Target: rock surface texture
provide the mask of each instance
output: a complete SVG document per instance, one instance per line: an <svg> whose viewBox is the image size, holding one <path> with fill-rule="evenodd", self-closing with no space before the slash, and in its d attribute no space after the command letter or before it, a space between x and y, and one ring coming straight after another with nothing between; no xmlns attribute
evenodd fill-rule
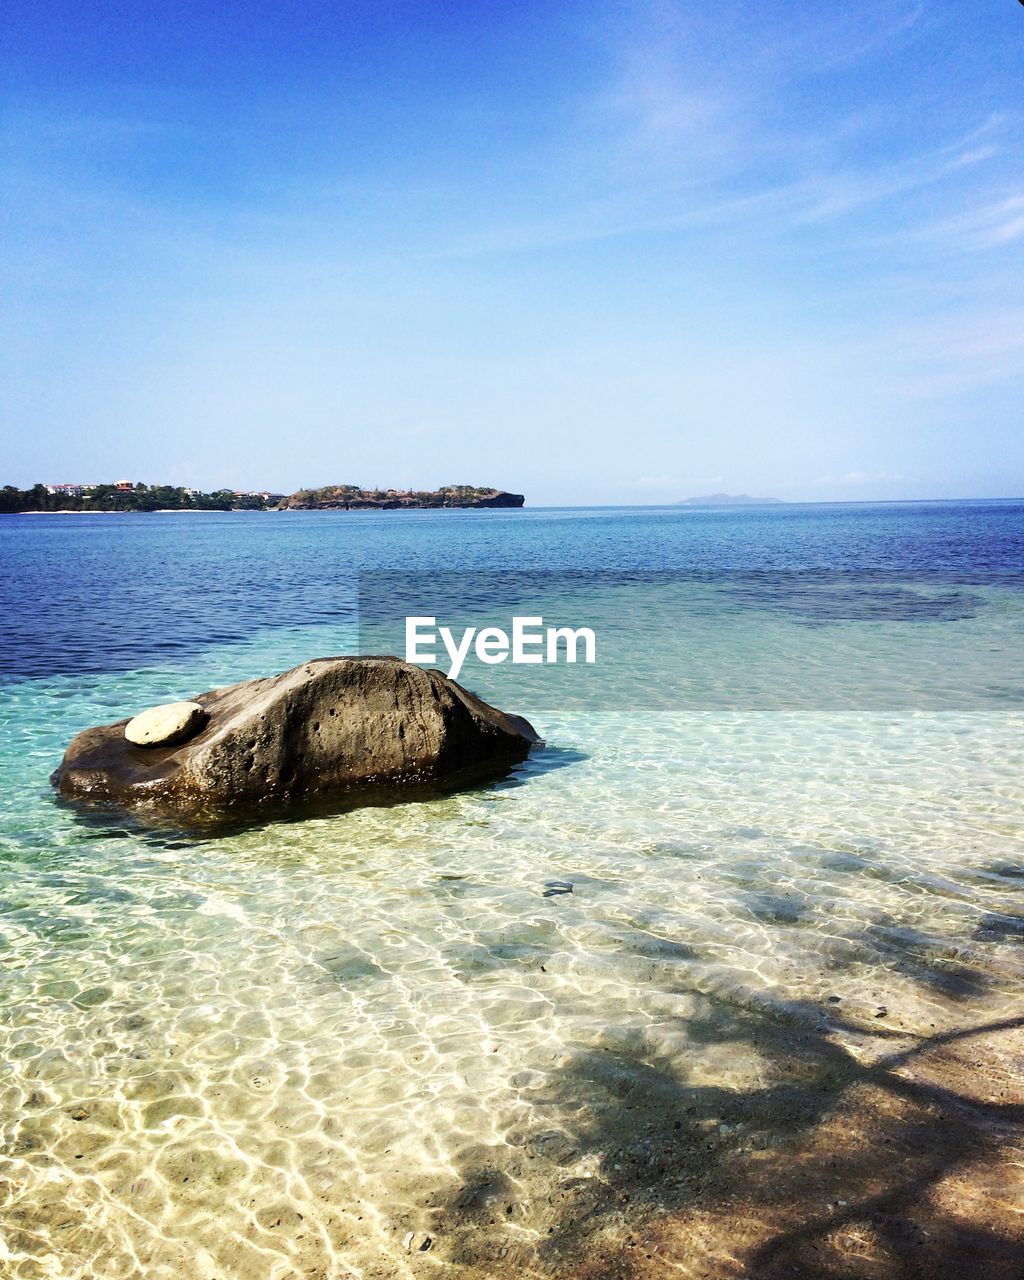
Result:
<svg viewBox="0 0 1024 1280"><path fill-rule="evenodd" d="M499 772L522 758L540 738L526 720L491 707L437 671L422 669L391 657L314 659L278 676L246 682L200 694L193 702L208 719L189 741L163 746L138 745L126 737L127 721L85 730L73 739L51 781L63 797L106 808L126 809L196 825L257 820L294 813L298 806L337 802L356 804L413 797L439 784L453 786Z"/></svg>
<svg viewBox="0 0 1024 1280"><path fill-rule="evenodd" d="M152 747L176 745L193 737L207 722L209 715L199 703L183 701L153 707L137 715L126 724L123 735L128 742L138 746Z"/></svg>

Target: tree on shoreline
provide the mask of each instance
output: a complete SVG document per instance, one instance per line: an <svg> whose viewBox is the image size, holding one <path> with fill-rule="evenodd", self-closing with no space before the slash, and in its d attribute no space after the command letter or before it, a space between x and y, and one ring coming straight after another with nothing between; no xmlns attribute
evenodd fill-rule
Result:
<svg viewBox="0 0 1024 1280"><path fill-rule="evenodd" d="M269 502L260 494L244 494L225 489L204 493L176 486L158 485L153 487L140 482L130 489L120 489L116 484L102 484L85 488L82 493L50 492L46 485L38 484L23 490L7 484L0 491L0 512L13 513L29 511L58 512L150 512L158 510L266 510L276 505L278 495L271 495Z"/></svg>

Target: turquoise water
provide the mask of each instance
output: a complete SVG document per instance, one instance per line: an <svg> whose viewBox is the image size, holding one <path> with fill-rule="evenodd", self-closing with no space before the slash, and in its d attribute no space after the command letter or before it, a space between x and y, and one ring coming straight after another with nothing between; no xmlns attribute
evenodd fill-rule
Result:
<svg viewBox="0 0 1024 1280"><path fill-rule="evenodd" d="M559 1274L549 1249L579 1213L564 1188L586 1186L600 1218L643 1115L666 1116L666 1089L732 1143L771 1143L772 1115L737 1125L730 1109L775 1070L743 1026L766 1018L820 1029L865 1061L876 1051L880 1023L899 1042L1019 1008L1024 935L1024 507L1012 503L703 511L686 510L11 517L0 518L0 961L0 1271L13 1277L265 1277L435 1275L515 1265L525 1274ZM208 840L75 813L54 803L47 777L77 729L323 654L380 650L408 603L466 624L527 612L596 629L595 667L467 667L462 682L534 722L547 743L502 783L440 800L296 821Z"/></svg>

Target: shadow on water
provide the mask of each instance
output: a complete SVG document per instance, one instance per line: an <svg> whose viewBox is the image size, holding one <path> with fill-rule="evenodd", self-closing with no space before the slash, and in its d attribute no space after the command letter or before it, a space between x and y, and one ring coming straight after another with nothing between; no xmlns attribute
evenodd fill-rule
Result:
<svg viewBox="0 0 1024 1280"><path fill-rule="evenodd" d="M525 785L535 778L582 763L590 758L588 753L574 748L560 747L544 743L532 749L528 757L512 768L505 777L495 782L493 790L504 790Z"/></svg>
<svg viewBox="0 0 1024 1280"><path fill-rule="evenodd" d="M182 848L208 840L218 840L274 824L297 824L311 819L335 817L364 808L393 808L407 804L446 801L459 794L496 793L525 785L533 779L586 760L588 755L578 750L542 744L533 748L525 759L463 769L445 779L386 787L360 787L345 793L328 796L307 796L284 804L261 806L258 815L242 816L218 814L198 816L194 824L146 812L128 812L100 804L92 805L53 794L54 805L67 812L85 839L137 839L154 847Z"/></svg>
<svg viewBox="0 0 1024 1280"><path fill-rule="evenodd" d="M606 1037L606 1044L582 1050L549 1077L534 1104L550 1126L546 1134L509 1133L509 1167L470 1166L437 1225L450 1260L477 1271L485 1257L506 1260L480 1274L614 1280L618 1277L748 1277L764 1280L936 1280L970 1274L993 1280L1020 1280L1024 1256L1019 1149L1012 1153L1024 1116L1024 1099L1009 1073L989 1069L1008 1048L1018 1057L1024 1047L1024 1016L990 1021L914 1040L886 1027L868 1028L810 1004L751 1008L695 994L686 1032L695 1047L723 1048L751 1065L746 1084L731 1089L712 1084L685 1063ZM565 1170L530 1202L531 1162L541 1149ZM535 1234L516 1243L508 1224L522 1221ZM464 1214L467 1197L489 1211Z"/></svg>

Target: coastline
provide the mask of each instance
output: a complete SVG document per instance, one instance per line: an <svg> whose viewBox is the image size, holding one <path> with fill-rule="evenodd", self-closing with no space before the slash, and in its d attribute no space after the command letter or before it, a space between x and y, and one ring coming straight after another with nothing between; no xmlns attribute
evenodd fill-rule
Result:
<svg viewBox="0 0 1024 1280"><path fill-rule="evenodd" d="M522 510L524 506L488 506L481 504L452 505L442 506L405 504L399 505L374 505L328 506L297 506L254 508L237 507L223 508L180 508L71 510L67 509L43 510L27 510L4 512L0 514L23 516L48 516L52 515L75 516L116 515L138 516L160 514L252 514L263 515L293 513L311 513L343 512L355 514L387 511L412 512Z"/></svg>
<svg viewBox="0 0 1024 1280"><path fill-rule="evenodd" d="M498 488L462 485L445 486L434 490L365 489L354 485L329 485L313 489L301 489L289 494L269 490L249 491L222 488L206 491L174 485L119 482L92 485L46 485L39 482L26 489L4 484L2 494L2 514L106 514L147 513L154 514L207 511L358 510L514 509L525 506L525 495Z"/></svg>
<svg viewBox="0 0 1024 1280"><path fill-rule="evenodd" d="M39 510L30 510L2 513L14 515L30 515L49 516L53 515L74 516L117 515L184 514L236 514L236 509L198 508L193 509L177 508L158 508L151 511L145 510L98 510L92 511L59 509L51 511Z"/></svg>

